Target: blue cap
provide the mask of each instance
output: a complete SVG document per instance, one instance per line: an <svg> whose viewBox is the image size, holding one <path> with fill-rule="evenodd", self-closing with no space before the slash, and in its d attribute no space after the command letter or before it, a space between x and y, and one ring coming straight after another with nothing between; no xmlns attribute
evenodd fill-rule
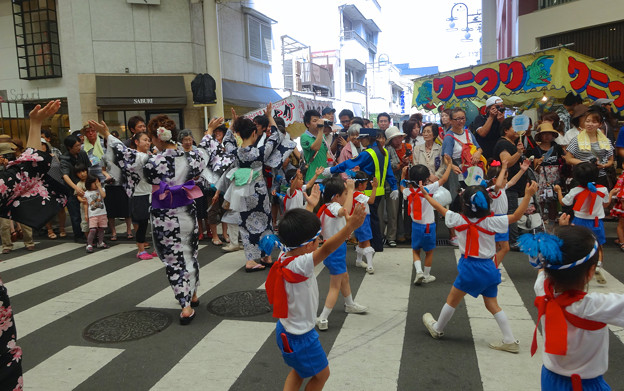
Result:
<svg viewBox="0 0 624 391"><path fill-rule="evenodd" d="M361 128L359 132L359 134L358 138L369 137L371 137L376 138L379 130L378 129L368 128Z"/></svg>
<svg viewBox="0 0 624 391"><path fill-rule="evenodd" d="M327 114L336 112L336 109L330 107L326 107L322 110L322 114L323 116Z"/></svg>

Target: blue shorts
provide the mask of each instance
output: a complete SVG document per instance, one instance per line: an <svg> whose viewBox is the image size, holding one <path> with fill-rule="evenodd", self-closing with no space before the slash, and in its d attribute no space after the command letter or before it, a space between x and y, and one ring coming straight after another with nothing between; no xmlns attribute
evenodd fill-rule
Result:
<svg viewBox="0 0 624 391"><path fill-rule="evenodd" d="M428 251L432 250L436 248L436 223L427 224L423 224L417 223L412 221L412 227L411 244L413 250L421 250Z"/></svg>
<svg viewBox="0 0 624 391"><path fill-rule="evenodd" d="M572 390L571 382L571 378L554 373L543 366L541 373L541 389L545 391L567 391ZM607 384L602 376L590 379L581 379L583 391L610 391L611 387Z"/></svg>
<svg viewBox="0 0 624 391"><path fill-rule="evenodd" d="M458 271L458 275L452 286L467 293L476 298L480 295L487 297L497 297L497 287L501 280L501 274L499 270L492 259L483 259L472 257L465 258L462 254L457 267Z"/></svg>
<svg viewBox="0 0 624 391"><path fill-rule="evenodd" d="M313 329L306 333L301 335L296 335L286 332L282 324L278 321L276 325L276 341L286 365L294 369L300 377L305 378L312 377L325 369L328 365L327 357L321 345L317 331ZM285 353L281 335L284 332L293 353Z"/></svg>
<svg viewBox="0 0 624 391"><path fill-rule="evenodd" d="M346 258L347 246L345 242L341 246L332 253L323 261L324 265L329 269L330 275L339 275L347 272L346 262Z"/></svg>
<svg viewBox="0 0 624 391"><path fill-rule="evenodd" d="M573 225L581 226L589 228L594 234L599 244L602 245L606 242L606 237L605 233L604 226L602 219L598 219L597 228L595 219L585 219L574 217L572 221Z"/></svg>
<svg viewBox="0 0 624 391"><path fill-rule="evenodd" d="M361 226L354 231L355 236L359 243L372 239L372 232L370 222L370 214L367 214L364 221Z"/></svg>
<svg viewBox="0 0 624 391"><path fill-rule="evenodd" d="M509 226L506 233L495 233L495 242L498 242L509 241ZM502 215L495 215L498 216L504 216Z"/></svg>

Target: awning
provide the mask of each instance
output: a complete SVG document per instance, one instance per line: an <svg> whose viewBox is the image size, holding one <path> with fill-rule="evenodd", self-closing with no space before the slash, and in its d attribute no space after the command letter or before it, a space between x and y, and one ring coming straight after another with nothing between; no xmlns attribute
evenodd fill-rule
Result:
<svg viewBox="0 0 624 391"><path fill-rule="evenodd" d="M185 106L187 102L187 94L183 76L96 76L96 102L98 106L133 106L168 105Z"/></svg>
<svg viewBox="0 0 624 391"><path fill-rule="evenodd" d="M240 106L249 107L258 107L265 106L270 102L275 102L280 100L283 98L276 91L270 88L263 87L232 81L222 80L222 89L224 102Z"/></svg>

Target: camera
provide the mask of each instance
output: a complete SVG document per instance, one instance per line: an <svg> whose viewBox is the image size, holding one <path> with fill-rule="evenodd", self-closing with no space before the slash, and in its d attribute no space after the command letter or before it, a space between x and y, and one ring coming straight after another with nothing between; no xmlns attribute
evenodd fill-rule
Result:
<svg viewBox="0 0 624 391"><path fill-rule="evenodd" d="M325 119L324 118L323 123L318 123L317 126L318 128L331 127L333 126L333 122L329 120Z"/></svg>
<svg viewBox="0 0 624 391"><path fill-rule="evenodd" d="M413 152L411 149L407 149L405 153L405 156L411 156Z"/></svg>
<svg viewBox="0 0 624 391"><path fill-rule="evenodd" d="M592 158L588 161L593 164L597 164L597 158L595 157Z"/></svg>

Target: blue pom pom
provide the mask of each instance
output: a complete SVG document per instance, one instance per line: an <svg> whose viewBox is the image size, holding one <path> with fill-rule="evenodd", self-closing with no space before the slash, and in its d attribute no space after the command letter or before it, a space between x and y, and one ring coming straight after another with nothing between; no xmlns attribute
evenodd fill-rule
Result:
<svg viewBox="0 0 624 391"><path fill-rule="evenodd" d="M348 177L351 178L355 178L356 176L356 172L350 169L347 169L345 172Z"/></svg>
<svg viewBox="0 0 624 391"><path fill-rule="evenodd" d="M550 264L562 264L563 258L561 247L563 245L563 241L555 235L551 235L546 233L540 233L536 235L539 243L539 252L543 257Z"/></svg>
<svg viewBox="0 0 624 391"><path fill-rule="evenodd" d="M593 182L589 182L587 185L587 189L591 191L589 192L595 193L597 192L597 188L596 188L594 183Z"/></svg>
<svg viewBox="0 0 624 391"><path fill-rule="evenodd" d="M521 251L531 257L537 257L539 252L538 243L538 239L536 235L532 234L523 234L518 238L517 243Z"/></svg>
<svg viewBox="0 0 624 391"><path fill-rule="evenodd" d="M319 185L319 189L321 193L321 195L324 191L324 185L321 183L317 184Z"/></svg>
<svg viewBox="0 0 624 391"><path fill-rule="evenodd" d="M487 209L489 208L486 197L485 197L484 193L480 191L475 194L474 199L474 204L480 209Z"/></svg>
<svg viewBox="0 0 624 391"><path fill-rule="evenodd" d="M260 249L266 254L270 254L274 248L274 247L280 243L279 238L275 235L271 234L273 235L267 235L261 238L259 245Z"/></svg>
<svg viewBox="0 0 624 391"><path fill-rule="evenodd" d="M275 178L276 181L278 182L282 180L283 179L281 175L277 175Z"/></svg>

